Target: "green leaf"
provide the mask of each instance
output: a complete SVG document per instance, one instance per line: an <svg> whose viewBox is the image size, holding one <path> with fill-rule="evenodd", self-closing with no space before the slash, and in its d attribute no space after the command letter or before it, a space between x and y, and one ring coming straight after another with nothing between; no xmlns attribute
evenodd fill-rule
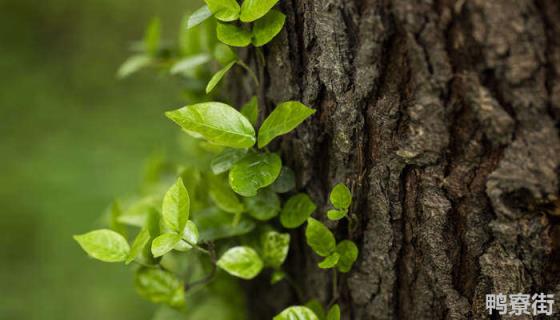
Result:
<svg viewBox="0 0 560 320"><path fill-rule="evenodd" d="M243 204L239 199L237 195L230 187L226 181L214 176L215 177L211 177L210 184L210 189L209 194L214 203L221 209L227 212L235 214L243 212L245 208Z"/></svg>
<svg viewBox="0 0 560 320"><path fill-rule="evenodd" d="M198 228L195 223L189 220L186 225L182 235L182 239L186 241L191 245L195 245L198 243L199 237L199 233Z"/></svg>
<svg viewBox="0 0 560 320"><path fill-rule="evenodd" d="M211 165L212 172L216 175L229 171L233 165L243 158L247 153L247 149L233 149L230 148L226 149L212 160L210 165Z"/></svg>
<svg viewBox="0 0 560 320"><path fill-rule="evenodd" d="M332 190L329 197L331 202L335 208L340 209L349 209L352 199L352 195L350 191L347 186L339 182Z"/></svg>
<svg viewBox="0 0 560 320"><path fill-rule="evenodd" d="M174 111L166 112L167 117L186 130L197 133L213 144L234 148L251 148L255 143L255 133L254 129L248 120L240 113L232 107L226 104L218 102L206 102L187 106Z"/></svg>
<svg viewBox="0 0 560 320"><path fill-rule="evenodd" d="M307 219L308 224L305 232L306 238L308 244L313 250L317 254L324 257L328 256L335 251L336 247L336 242L333 234L324 224L319 221L311 217Z"/></svg>
<svg viewBox="0 0 560 320"><path fill-rule="evenodd" d="M324 320L326 315L322 305L319 301L315 299L310 299L304 306L310 309L311 309L320 320Z"/></svg>
<svg viewBox="0 0 560 320"><path fill-rule="evenodd" d="M286 16L279 11L273 9L267 13L264 17L256 21L253 27L252 32L252 42L254 46L259 47L264 45L268 43L275 37L279 34L283 27L285 22Z"/></svg>
<svg viewBox="0 0 560 320"><path fill-rule="evenodd" d="M251 42L252 36L250 32L237 26L233 24L218 22L216 31L217 33L217 38L223 43L233 47L244 47L248 46Z"/></svg>
<svg viewBox="0 0 560 320"><path fill-rule="evenodd" d="M335 209L328 210L327 215L327 216L329 219L334 221L339 220L343 218L347 215L347 209L342 209L340 210L336 209Z"/></svg>
<svg viewBox="0 0 560 320"><path fill-rule="evenodd" d="M280 314L279 314L272 319L275 320L319 320L317 316L312 310L306 307L302 306L292 306L282 311Z"/></svg>
<svg viewBox="0 0 560 320"><path fill-rule="evenodd" d="M130 263L138 257L142 252L151 239L150 234L148 228L142 228L136 237L132 244L130 252L126 260L126 264Z"/></svg>
<svg viewBox="0 0 560 320"><path fill-rule="evenodd" d="M195 11L189 16L187 24L187 29L190 29L198 25L206 20L213 15L208 6L209 5L205 5Z"/></svg>
<svg viewBox="0 0 560 320"><path fill-rule="evenodd" d="M336 251L340 256L337 266L338 271L345 273L350 271L352 267L358 256L358 249L355 243L349 240L344 240L339 243L336 248Z"/></svg>
<svg viewBox="0 0 560 320"><path fill-rule="evenodd" d="M233 21L239 18L240 11L240 7L236 0L205 0L210 10L214 15L216 19L223 21Z"/></svg>
<svg viewBox="0 0 560 320"><path fill-rule="evenodd" d="M258 133L258 147L261 148L265 146L276 137L288 133L294 129L310 116L316 111L296 101L288 101L278 105L264 121Z"/></svg>
<svg viewBox="0 0 560 320"><path fill-rule="evenodd" d="M230 274L243 279L251 279L257 276L263 268L263 263L256 251L249 247L243 246L237 246L229 249L221 256L217 263L218 266Z"/></svg>
<svg viewBox="0 0 560 320"><path fill-rule="evenodd" d="M282 225L286 228L292 229L298 227L304 223L316 209L316 206L308 195L304 193L299 193L289 198L285 204L281 212L280 219Z"/></svg>
<svg viewBox="0 0 560 320"><path fill-rule="evenodd" d="M277 283L281 281L285 278L286 274L284 271L278 270L274 270L271 276L270 283L272 285Z"/></svg>
<svg viewBox="0 0 560 320"><path fill-rule="evenodd" d="M241 107L241 113L250 121L253 126L256 126L258 119L259 110L257 97L255 96L254 96L250 99L251 100Z"/></svg>
<svg viewBox="0 0 560 320"><path fill-rule="evenodd" d="M284 262L288 254L290 241L290 235L286 233L281 233L274 231L270 231L262 234L262 248L263 254L262 258L266 267L279 268Z"/></svg>
<svg viewBox="0 0 560 320"><path fill-rule="evenodd" d="M162 212L163 223L164 225L177 233L181 233L185 227L187 221L189 217L190 198L181 178L179 178L173 186L168 190L163 199Z"/></svg>
<svg viewBox="0 0 560 320"><path fill-rule="evenodd" d="M318 264L319 268L323 269L327 269L335 267L340 258L340 256L336 251L328 256L322 261Z"/></svg>
<svg viewBox="0 0 560 320"><path fill-rule="evenodd" d="M164 303L177 308L182 307L185 303L185 297L184 284L171 273L160 269L150 268L141 268L136 272L135 283L136 289L141 296L154 303Z"/></svg>
<svg viewBox="0 0 560 320"><path fill-rule="evenodd" d="M292 169L288 168L290 167L283 166L281 170L280 174L276 181L271 185L271 189L275 192L280 193L285 193L290 191L294 189L296 185L295 182L295 175Z"/></svg>
<svg viewBox="0 0 560 320"><path fill-rule="evenodd" d="M243 200L248 213L254 218L260 221L267 221L277 216L280 211L280 200L277 194L270 190L271 189L266 188L258 191L256 196L252 197L244 197Z"/></svg>
<svg viewBox="0 0 560 320"><path fill-rule="evenodd" d="M237 54L228 46L222 43L217 43L214 49L214 57L220 64L224 66L228 64L233 61L237 60Z"/></svg>
<svg viewBox="0 0 560 320"><path fill-rule="evenodd" d="M142 69L148 66L152 63L152 58L143 54L135 55L128 58L119 68L116 76L120 79L126 78L132 74L137 72Z"/></svg>
<svg viewBox="0 0 560 320"><path fill-rule="evenodd" d="M155 263L155 261L151 251L151 241L159 235L160 231L160 214L155 209L148 213L148 214L141 230L136 237L133 243L128 257L126 261L127 264L135 260L144 265L150 265Z"/></svg>
<svg viewBox="0 0 560 320"><path fill-rule="evenodd" d="M211 92L221 80L225 75L233 66L236 62L234 61L232 62L231 62L223 68L214 74L208 83L206 88L206 92L207 94Z"/></svg>
<svg viewBox="0 0 560 320"><path fill-rule="evenodd" d="M199 212L194 216L194 221L201 231L200 232L200 241L210 241L234 237L246 234L252 231L256 225L253 220L242 217L238 224L232 225L232 215L215 207L213 207Z"/></svg>
<svg viewBox="0 0 560 320"><path fill-rule="evenodd" d="M156 55L159 49L161 34L161 25L159 17L154 17L151 21L146 30L144 37L144 46L145 50L149 55L154 56Z"/></svg>
<svg viewBox="0 0 560 320"><path fill-rule="evenodd" d="M126 260L130 251L129 245L124 237L120 234L114 231L106 229L102 229L79 235L75 235L74 238L88 255L96 259L106 262L121 262Z"/></svg>
<svg viewBox="0 0 560 320"><path fill-rule="evenodd" d="M184 240L180 240L173 248L174 250L182 252L186 252L190 251L193 247L185 241Z"/></svg>
<svg viewBox="0 0 560 320"><path fill-rule="evenodd" d="M181 236L177 234L173 233L166 233L159 236L153 240L151 250L154 257L158 257L162 256L172 250L181 240Z"/></svg>
<svg viewBox="0 0 560 320"><path fill-rule="evenodd" d="M210 56L207 54L199 54L184 58L175 63L172 67L170 71L171 74L179 74L190 71L193 69L210 61Z"/></svg>
<svg viewBox="0 0 560 320"><path fill-rule="evenodd" d="M243 196L248 197L256 196L259 189L268 186L274 182L279 175L282 165L280 157L276 154L272 153L251 153L233 166L229 173L229 184L235 192Z"/></svg>
<svg viewBox="0 0 560 320"><path fill-rule="evenodd" d="M340 320L340 308L338 304L334 304L330 309L327 315L326 320Z"/></svg>
<svg viewBox="0 0 560 320"><path fill-rule="evenodd" d="M244 0L242 4L241 9L240 20L243 22L251 22L256 20L262 17L270 11L276 4L280 0Z"/></svg>

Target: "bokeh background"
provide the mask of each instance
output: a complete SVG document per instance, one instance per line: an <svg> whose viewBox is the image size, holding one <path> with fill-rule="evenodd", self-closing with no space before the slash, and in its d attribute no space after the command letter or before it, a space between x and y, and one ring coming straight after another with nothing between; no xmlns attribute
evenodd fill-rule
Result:
<svg viewBox="0 0 560 320"><path fill-rule="evenodd" d="M175 145L177 132L172 124L164 118L163 111L180 105L178 84L166 77L158 77L146 72L122 81L115 78L116 70L129 54L128 50L133 40L141 39L146 25L153 16L161 16L164 38L174 39L183 14L200 4L190 0L46 0L0 0L0 197L0 319L150 319L155 307L137 296L132 285L132 274L123 265L101 263L88 258L71 238L73 234L86 232L99 224L100 215L114 197L129 193L139 185L145 160L153 153L169 151Z"/></svg>

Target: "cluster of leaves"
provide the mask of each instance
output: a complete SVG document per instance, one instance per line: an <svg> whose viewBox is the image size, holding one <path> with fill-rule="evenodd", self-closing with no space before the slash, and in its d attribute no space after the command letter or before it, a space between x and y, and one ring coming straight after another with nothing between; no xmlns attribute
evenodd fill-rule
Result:
<svg viewBox="0 0 560 320"><path fill-rule="evenodd" d="M179 109L166 112L166 116L180 127L189 137L185 143L189 161L176 165L162 161L155 161L148 168L146 185L139 196L126 200L124 206L116 201L108 214L110 229L101 229L75 236L75 240L91 257L106 262L134 263L136 275L135 286L140 295L151 301L183 310L192 287L203 286L212 294L212 290L225 291L214 285L216 277L224 277L215 270L220 269L232 276L247 280L253 279L268 268L272 285L287 277L282 267L290 249L290 234L276 228L275 218L284 229L295 229L308 222L305 231L307 242L314 252L325 259L318 266L336 272L349 272L358 255L357 245L347 239L338 242L327 226L311 217L318 207L306 193L295 193L295 175L292 169L284 165L280 154L270 151L267 146L276 138L292 131L314 114L314 110L297 101L280 102L262 122L258 122L260 111L257 96L238 109L226 103L215 101L193 103ZM178 48L165 47L160 40L160 23L156 18L149 25L138 53L127 60L118 72L118 76L125 77L147 66L154 66L186 80L185 98L200 101L214 90L233 65L240 65L259 83L254 73L229 46L261 46L269 42L280 32L286 17L273 8L279 0L245 0L241 5L235 0L205 0L207 4L183 20ZM340 307L333 304L327 314L317 302L303 306L291 306L273 319L304 319L331 320L340 319ZM327 212L328 219L337 220L347 217L352 199L350 191L344 184L337 184L329 196L333 209ZM217 63L221 68L215 73L210 72ZM128 236L134 229L136 234L132 240Z"/></svg>
<svg viewBox="0 0 560 320"><path fill-rule="evenodd" d="M194 13L189 20L189 27L193 27L213 16L217 21L216 31L218 39L222 42L233 47L245 47L251 44L256 47L260 47L270 42L282 29L284 25L286 17L281 11L272 8L277 4L279 0L249 0L243 1L241 7L236 0L205 0L206 4Z"/></svg>

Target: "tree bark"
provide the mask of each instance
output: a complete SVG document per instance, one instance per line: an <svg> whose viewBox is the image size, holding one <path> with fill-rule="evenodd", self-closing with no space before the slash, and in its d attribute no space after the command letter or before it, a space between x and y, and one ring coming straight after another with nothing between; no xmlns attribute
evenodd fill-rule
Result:
<svg viewBox="0 0 560 320"><path fill-rule="evenodd" d="M298 175L298 187L309 193L320 207L316 214L342 239L353 239L360 248L360 255L351 273L339 276L337 289L344 319L508 319L508 316L489 316L484 304L486 293L551 293L560 298L559 202L560 152L560 4L557 0L519 1L505 0L283 0L280 7L287 15L286 28L264 52L266 63L260 97L266 115L278 101L299 100L318 110L314 117L274 146ZM289 304L301 304L313 297L326 304L334 298L331 272L317 269L318 259L305 244L302 230L295 232L287 270L303 288L303 302L286 283L270 288L266 283L253 288L260 299L253 307L258 319L265 319ZM325 218L329 190L338 182L345 182L354 192L351 214L357 224L327 222ZM533 319L531 315L514 319Z"/></svg>

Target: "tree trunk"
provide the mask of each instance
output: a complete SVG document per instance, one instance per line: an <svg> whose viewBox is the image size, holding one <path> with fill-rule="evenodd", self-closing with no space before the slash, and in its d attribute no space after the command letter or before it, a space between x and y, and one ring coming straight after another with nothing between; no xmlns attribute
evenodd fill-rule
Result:
<svg viewBox="0 0 560 320"><path fill-rule="evenodd" d="M489 316L484 304L486 293L552 293L560 298L560 205L559 201L560 153L560 3L555 0L471 0L283 0L280 7L288 15L285 31L264 51L266 61L260 98L267 114L278 101L299 100L318 110L312 119L275 145L298 175L298 187L311 195L320 208L316 214L342 239L353 239L360 248L360 255L351 273L339 275L337 293L345 319L501 319L498 315ZM287 263L289 272L303 288L302 302L285 283L271 288L265 283L254 289L260 300L253 307L259 319L265 319L289 304L301 304L313 297L326 304L334 298L331 272L317 269L318 259L305 244L302 229L293 234L294 245ZM327 222L325 218L329 190L338 182L345 182L354 192L351 214L357 224ZM533 319L531 315L514 319Z"/></svg>

